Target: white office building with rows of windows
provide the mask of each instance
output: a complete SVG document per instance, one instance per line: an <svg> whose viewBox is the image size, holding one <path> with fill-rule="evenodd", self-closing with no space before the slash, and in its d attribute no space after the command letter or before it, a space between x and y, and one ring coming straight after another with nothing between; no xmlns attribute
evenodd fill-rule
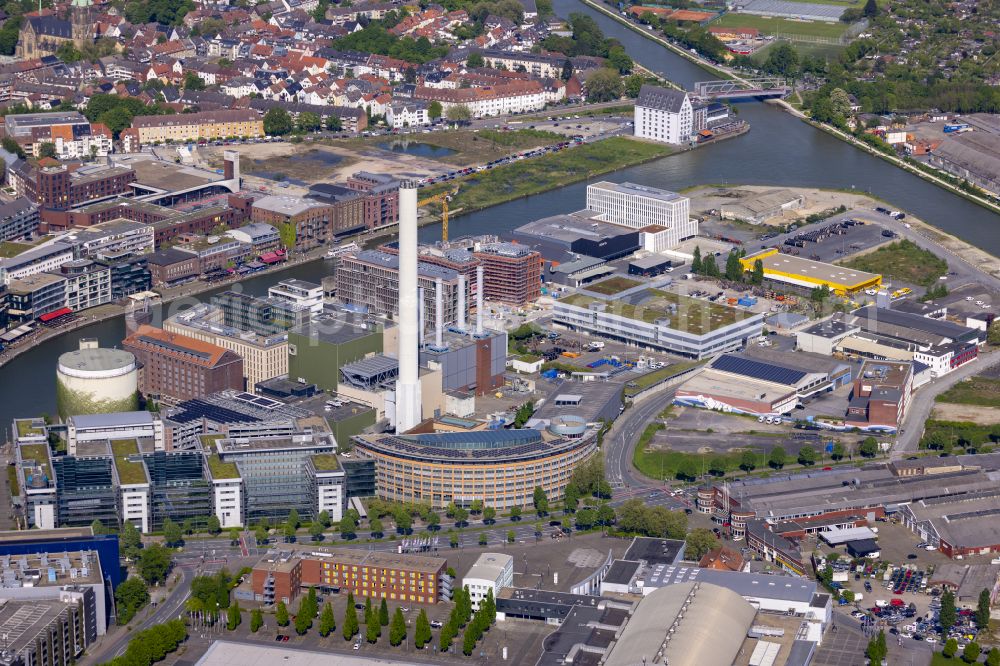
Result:
<svg viewBox="0 0 1000 666"><path fill-rule="evenodd" d="M681 241L698 235L698 222L690 217L690 200L686 197L667 190L630 183L617 183L602 181L588 186L586 201L587 209L601 214L601 220L642 231L642 241L643 249L654 252L662 252L675 248Z"/></svg>

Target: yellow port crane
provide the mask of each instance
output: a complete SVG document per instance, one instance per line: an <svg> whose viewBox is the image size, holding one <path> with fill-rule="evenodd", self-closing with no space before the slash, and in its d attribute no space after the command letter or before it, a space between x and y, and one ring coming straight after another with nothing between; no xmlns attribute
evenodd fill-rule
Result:
<svg viewBox="0 0 1000 666"><path fill-rule="evenodd" d="M449 192L443 192L419 201L417 206L423 206L434 203L440 203L442 211L441 213L442 223L442 240L447 242L449 233L449 213L448 204L451 198L458 192L458 187Z"/></svg>

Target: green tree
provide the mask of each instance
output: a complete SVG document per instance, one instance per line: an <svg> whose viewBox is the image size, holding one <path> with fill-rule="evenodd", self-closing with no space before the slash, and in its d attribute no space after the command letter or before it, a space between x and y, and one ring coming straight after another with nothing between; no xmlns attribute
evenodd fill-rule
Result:
<svg viewBox="0 0 1000 666"><path fill-rule="evenodd" d="M183 532L180 526L176 524L172 519L166 518L163 523L163 530L164 540L167 546L174 546L183 543Z"/></svg>
<svg viewBox="0 0 1000 666"><path fill-rule="evenodd" d="M171 555L169 550L158 544L153 544L142 550L139 558L138 569L141 576L148 585L158 584L164 582L171 566Z"/></svg>
<svg viewBox="0 0 1000 666"><path fill-rule="evenodd" d="M947 589L940 597L941 607L939 613L939 622L942 628L942 632L945 637L954 625L957 618L957 612L955 602L955 594Z"/></svg>
<svg viewBox="0 0 1000 666"><path fill-rule="evenodd" d="M377 614L369 611L366 615L366 641L373 644L377 642L381 634L381 626L378 620Z"/></svg>
<svg viewBox="0 0 1000 666"><path fill-rule="evenodd" d="M597 521L597 515L595 510L588 507L580 510L576 513L575 522L577 529L581 530L585 530L589 529L595 525Z"/></svg>
<svg viewBox="0 0 1000 666"><path fill-rule="evenodd" d="M833 445L831 453L831 458L836 461L838 461L844 458L846 454L845 446L840 441L836 441Z"/></svg>
<svg viewBox="0 0 1000 666"><path fill-rule="evenodd" d="M316 520L311 522L309 526L309 531L310 535L314 541L321 540L324 532L324 526L320 521Z"/></svg>
<svg viewBox="0 0 1000 666"><path fill-rule="evenodd" d="M761 259L754 260L752 275L751 276L751 283L755 285L759 285L763 284L764 278L764 274L763 263Z"/></svg>
<svg viewBox="0 0 1000 666"><path fill-rule="evenodd" d="M483 508L483 522L487 524L492 524L495 520L497 513L496 508L488 506Z"/></svg>
<svg viewBox="0 0 1000 666"><path fill-rule="evenodd" d="M250 629L252 633L257 633L262 628L264 623L263 618L263 614L260 608L255 608L251 610Z"/></svg>
<svg viewBox="0 0 1000 666"><path fill-rule="evenodd" d="M470 624L466 626L463 636L463 654L468 657L472 655L476 644L475 630L474 625Z"/></svg>
<svg viewBox="0 0 1000 666"><path fill-rule="evenodd" d="M741 281L743 276L743 271L742 266L739 260L739 255L736 251L732 251L728 254L725 269L725 278L730 281Z"/></svg>
<svg viewBox="0 0 1000 666"><path fill-rule="evenodd" d="M533 505L538 516L543 516L547 514L549 510L549 503L547 495L541 486L535 486L533 493Z"/></svg>
<svg viewBox="0 0 1000 666"><path fill-rule="evenodd" d="M139 551L142 547L141 534L138 529L133 523L126 521L123 527L120 537L120 542L123 554L131 559L138 557Z"/></svg>
<svg viewBox="0 0 1000 666"><path fill-rule="evenodd" d="M292 120L287 111L279 107L275 107L268 110L263 117L264 133L271 136L279 136L287 134L291 132L293 128Z"/></svg>
<svg viewBox="0 0 1000 666"><path fill-rule="evenodd" d="M767 58L762 67L765 72L790 78L794 78L799 72L799 59L798 54L792 46L784 42L780 42L770 50Z"/></svg>
<svg viewBox="0 0 1000 666"><path fill-rule="evenodd" d="M953 658L957 652L958 646L956 638L949 638L945 643L941 653L947 658Z"/></svg>
<svg viewBox="0 0 1000 666"><path fill-rule="evenodd" d="M852 103L849 94L841 88L835 88L830 92L829 99L833 112L842 119L850 115Z"/></svg>
<svg viewBox="0 0 1000 666"><path fill-rule="evenodd" d="M332 605L330 602L326 602L320 617L318 630L320 635L324 638L328 636L336 629L336 625Z"/></svg>
<svg viewBox="0 0 1000 666"><path fill-rule="evenodd" d="M980 644L975 641L970 641L965 647L962 654L963 661L971 664L977 662L981 654L982 650Z"/></svg>
<svg viewBox="0 0 1000 666"><path fill-rule="evenodd" d="M566 487L564 491L564 497L563 504L566 512L571 513L576 510L579 502L579 492L574 484L570 483Z"/></svg>
<svg viewBox="0 0 1000 666"><path fill-rule="evenodd" d="M353 594L349 593L344 618L342 633L345 640L350 640L359 632L359 623Z"/></svg>
<svg viewBox="0 0 1000 666"><path fill-rule="evenodd" d="M98 518L91 522L91 528L94 535L104 535L109 533L109 531Z"/></svg>
<svg viewBox="0 0 1000 666"><path fill-rule="evenodd" d="M985 588L980 593L978 599L975 617L976 624L980 631L984 631L988 630L990 617L990 604L991 606L990 591Z"/></svg>
<svg viewBox="0 0 1000 666"><path fill-rule="evenodd" d="M442 652L446 652L450 650L453 641L457 633L457 628L451 620L448 620L441 629L439 635L439 650Z"/></svg>
<svg viewBox="0 0 1000 666"><path fill-rule="evenodd" d="M211 514L208 518L206 522L206 531L210 534L214 536L220 534L222 530L220 520L215 514Z"/></svg>
<svg viewBox="0 0 1000 666"><path fill-rule="evenodd" d="M297 123L299 131L308 132L313 132L319 130L322 124L320 118L317 114L310 112L303 112L299 114Z"/></svg>
<svg viewBox="0 0 1000 666"><path fill-rule="evenodd" d="M867 0L865 4L863 12L865 17L872 18L876 16L879 12L878 7L876 0Z"/></svg>
<svg viewBox="0 0 1000 666"><path fill-rule="evenodd" d="M480 532L478 542L480 546L486 546L488 543L487 536L485 532Z"/></svg>
<svg viewBox="0 0 1000 666"><path fill-rule="evenodd" d="M187 71L184 76L182 87L186 90L194 90L199 91L205 89L205 81L192 71Z"/></svg>
<svg viewBox="0 0 1000 666"><path fill-rule="evenodd" d="M679 479L683 480L692 481L696 479L699 475L699 470L698 465L694 459L690 457L684 457L678 464L675 476Z"/></svg>
<svg viewBox="0 0 1000 666"><path fill-rule="evenodd" d="M407 631L406 628L406 622L401 609L398 606L393 614L391 626L389 631L391 646L399 646L406 638Z"/></svg>
<svg viewBox="0 0 1000 666"><path fill-rule="evenodd" d="M472 52L468 57L466 61L466 66L470 68L481 68L485 66L485 63L482 55L476 52Z"/></svg>
<svg viewBox="0 0 1000 666"><path fill-rule="evenodd" d="M770 451L768 458L768 464L775 469L782 469L785 463L787 455L783 447L777 446Z"/></svg>
<svg viewBox="0 0 1000 666"><path fill-rule="evenodd" d="M268 538L268 529L263 525L258 525L255 529L255 539L258 544L267 544L269 539Z"/></svg>
<svg viewBox="0 0 1000 666"><path fill-rule="evenodd" d="M343 127L341 119L339 117L331 115L326 117L324 121L324 125L325 129L334 132L338 132L342 131Z"/></svg>
<svg viewBox="0 0 1000 666"><path fill-rule="evenodd" d="M320 512L316 520L321 524L324 529L330 528L332 524L332 520L328 511L325 510Z"/></svg>
<svg viewBox="0 0 1000 666"><path fill-rule="evenodd" d="M514 530L511 529L506 531L506 541L509 543L514 543L516 539L516 535L514 531Z"/></svg>
<svg viewBox="0 0 1000 666"><path fill-rule="evenodd" d="M757 462L757 458L756 454L753 450L747 449L741 453L740 469L749 472L755 469Z"/></svg>
<svg viewBox="0 0 1000 666"><path fill-rule="evenodd" d="M521 519L522 512L522 508L519 506L513 506L510 511L510 517L512 521L516 522Z"/></svg>
<svg viewBox="0 0 1000 666"><path fill-rule="evenodd" d="M877 441L872 437L868 437L859 444L858 452L863 456L870 458L876 456L879 449Z"/></svg>
<svg viewBox="0 0 1000 666"><path fill-rule="evenodd" d="M987 656L985 662L986 666L1000 666L1000 649L995 647L990 650Z"/></svg>
<svg viewBox="0 0 1000 666"><path fill-rule="evenodd" d="M146 585L141 578L132 577L121 583L115 591L115 596L118 624L123 625L128 623L142 607L146 605L150 599Z"/></svg>
<svg viewBox="0 0 1000 666"><path fill-rule="evenodd" d="M369 520L369 531L372 536L376 538L380 538L384 534L382 522L377 518L374 517Z"/></svg>
<svg viewBox="0 0 1000 666"><path fill-rule="evenodd" d="M294 626L295 630L298 635L305 635L312 626L313 614L313 610L308 598L304 598L300 601L298 611L295 617Z"/></svg>
<svg viewBox="0 0 1000 666"><path fill-rule="evenodd" d="M602 68L589 75L586 81L586 97L588 102L597 103L612 101L621 98L624 93L624 87L620 76L617 70L610 68Z"/></svg>
<svg viewBox="0 0 1000 666"><path fill-rule="evenodd" d="M436 120L442 117L443 111L442 106L440 102L434 99L428 106L428 115L431 120Z"/></svg>
<svg viewBox="0 0 1000 666"><path fill-rule="evenodd" d="M432 639L432 634L429 622L425 609L421 608L420 612L416 620L414 636L414 644L417 649L423 649L426 644Z"/></svg>
<svg viewBox="0 0 1000 666"><path fill-rule="evenodd" d="M706 528L697 528L688 532L686 539L685 556L690 560L698 562L706 553L717 547L717 540L713 532Z"/></svg>
<svg viewBox="0 0 1000 666"><path fill-rule="evenodd" d="M275 616L276 622L280 627L287 627L289 623L289 615L287 607L283 601L279 601L277 604Z"/></svg>
<svg viewBox="0 0 1000 666"><path fill-rule="evenodd" d="M632 58L628 55L623 47L619 46L615 46L609 50L608 59L608 63L612 68L617 69L618 73L622 75L628 74L632 71L634 64Z"/></svg>
<svg viewBox="0 0 1000 666"><path fill-rule="evenodd" d="M695 274L699 274L703 272L702 254L701 253L700 246L696 246L693 252L693 257L691 267L691 272Z"/></svg>
<svg viewBox="0 0 1000 666"><path fill-rule="evenodd" d="M710 254L702 260L702 274L711 277L720 277L720 272L715 259L714 255Z"/></svg>
<svg viewBox="0 0 1000 666"><path fill-rule="evenodd" d="M382 626L388 626L390 622L390 618L385 598L382 598L380 606L378 613L379 624Z"/></svg>
<svg viewBox="0 0 1000 666"><path fill-rule="evenodd" d="M472 120L472 114L470 108L463 104L457 104L449 107L446 113L446 117L450 122L462 124L467 123Z"/></svg>
<svg viewBox="0 0 1000 666"><path fill-rule="evenodd" d="M799 451L797 459L800 464L806 466L810 466L816 464L817 455L815 449L810 446L803 446Z"/></svg>
<svg viewBox="0 0 1000 666"><path fill-rule="evenodd" d="M42 142L39 147L39 158L57 158L56 147L54 143L50 142Z"/></svg>
<svg viewBox="0 0 1000 666"><path fill-rule="evenodd" d="M238 602L234 602L229 607L227 611L227 628L229 631L233 631L241 624L242 618Z"/></svg>

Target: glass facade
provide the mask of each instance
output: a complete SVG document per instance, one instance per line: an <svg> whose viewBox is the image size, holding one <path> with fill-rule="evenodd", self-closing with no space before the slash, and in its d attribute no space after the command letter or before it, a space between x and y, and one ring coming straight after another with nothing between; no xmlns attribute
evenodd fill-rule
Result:
<svg viewBox="0 0 1000 666"><path fill-rule="evenodd" d="M58 526L89 526L95 520L99 520L106 526L118 526L117 492L113 485L112 458L80 458L68 456L62 456L51 459L57 481L58 497Z"/></svg>
<svg viewBox="0 0 1000 666"><path fill-rule="evenodd" d="M167 517L179 524L189 519L193 521L196 527L202 527L213 512L211 489L203 474L203 455L199 452L168 452L160 451L143 456L151 482L151 530L159 530Z"/></svg>

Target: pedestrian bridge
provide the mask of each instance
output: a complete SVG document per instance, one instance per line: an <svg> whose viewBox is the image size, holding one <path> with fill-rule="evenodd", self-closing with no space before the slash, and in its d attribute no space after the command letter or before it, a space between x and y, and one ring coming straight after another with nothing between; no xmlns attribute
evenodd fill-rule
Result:
<svg viewBox="0 0 1000 666"><path fill-rule="evenodd" d="M783 97L791 91L784 78L778 77L763 77L737 80L720 80L695 82L693 95L706 100L717 99L741 99L763 97Z"/></svg>

